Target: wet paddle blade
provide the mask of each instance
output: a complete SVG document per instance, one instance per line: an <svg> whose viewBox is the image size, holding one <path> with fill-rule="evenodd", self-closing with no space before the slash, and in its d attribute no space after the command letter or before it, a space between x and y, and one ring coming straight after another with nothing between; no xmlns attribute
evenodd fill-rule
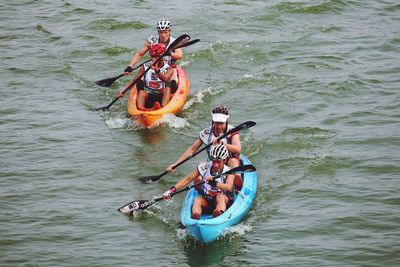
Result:
<svg viewBox="0 0 400 267"><path fill-rule="evenodd" d="M142 183L149 184L156 183L161 177L161 175L151 175L153 176L148 176L142 177L139 179Z"/></svg>
<svg viewBox="0 0 400 267"><path fill-rule="evenodd" d="M255 124L256 126L256 122L252 121L247 121L236 127L237 129L234 130L241 130L250 128L254 126Z"/></svg>
<svg viewBox="0 0 400 267"><path fill-rule="evenodd" d="M115 77L103 79L95 82L98 85L104 87L109 87L118 79L124 75L122 74L120 75Z"/></svg>
<svg viewBox="0 0 400 267"><path fill-rule="evenodd" d="M147 208L157 202L163 200L163 198L161 197L154 197L153 199L149 200L136 200L129 203L119 208L118 211L122 213L130 215L138 212Z"/></svg>
<svg viewBox="0 0 400 267"><path fill-rule="evenodd" d="M135 202L131 202L119 208L118 211L122 213L127 214L129 215L134 213L140 210L139 201L133 201Z"/></svg>

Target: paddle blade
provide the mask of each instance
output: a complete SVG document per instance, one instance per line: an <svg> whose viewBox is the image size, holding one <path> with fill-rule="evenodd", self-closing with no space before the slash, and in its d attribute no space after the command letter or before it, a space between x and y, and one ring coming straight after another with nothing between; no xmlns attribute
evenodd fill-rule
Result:
<svg viewBox="0 0 400 267"><path fill-rule="evenodd" d="M159 175L153 175L151 176L147 176L139 178L139 179L142 183L149 184L155 183L162 177Z"/></svg>
<svg viewBox="0 0 400 267"><path fill-rule="evenodd" d="M117 98L112 101L114 102L112 102L108 105L101 107L95 109L95 111L102 111L109 110L109 109L113 103L117 100L119 99Z"/></svg>
<svg viewBox="0 0 400 267"><path fill-rule="evenodd" d="M227 172L224 173L226 174L240 173L247 172L252 172L256 171L256 169L253 165L249 164L245 165L243 165L239 166L227 171Z"/></svg>
<svg viewBox="0 0 400 267"><path fill-rule="evenodd" d="M118 211L122 213L130 215L138 212L147 208L157 202L163 199L162 197L157 197L159 198L154 198L150 200L139 200L133 201L119 208Z"/></svg>
<svg viewBox="0 0 400 267"><path fill-rule="evenodd" d="M138 212L140 209L140 201L133 201L135 202L131 202L119 208L118 211L122 213L130 215L131 214Z"/></svg>
<svg viewBox="0 0 400 267"><path fill-rule="evenodd" d="M98 85L104 87L108 87L112 85L115 81L124 75L125 74L122 74L111 78L108 78L104 79L94 82Z"/></svg>
<svg viewBox="0 0 400 267"><path fill-rule="evenodd" d="M189 46L194 44L200 41L200 39L194 39L194 40L187 42L183 42L180 44L174 47L176 49L177 49Z"/></svg>
<svg viewBox="0 0 400 267"><path fill-rule="evenodd" d="M233 130L237 131L250 128L256 125L256 122L252 121L247 121L243 123L234 128Z"/></svg>
<svg viewBox="0 0 400 267"><path fill-rule="evenodd" d="M178 37L167 47L167 51L176 49L177 47L182 45L190 40L190 36L186 34L184 34Z"/></svg>

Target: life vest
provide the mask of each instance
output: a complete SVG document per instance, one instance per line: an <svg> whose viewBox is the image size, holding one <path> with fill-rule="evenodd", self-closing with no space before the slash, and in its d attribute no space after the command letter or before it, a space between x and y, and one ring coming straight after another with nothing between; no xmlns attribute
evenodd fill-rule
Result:
<svg viewBox="0 0 400 267"><path fill-rule="evenodd" d="M221 136L225 133L221 133L219 136L215 136L212 130L212 126L211 126L207 128L206 128L201 131L200 132L198 137L202 142L205 145L209 145L214 140L220 136ZM240 134L237 132L235 132L220 140L225 144L232 144L232 137L237 134ZM227 128L227 132L228 131L234 128L233 126L228 124ZM213 147L213 145L209 147L207 151L209 157L210 152ZM229 157L231 157L236 156L236 155L230 152L229 153Z"/></svg>
<svg viewBox="0 0 400 267"><path fill-rule="evenodd" d="M144 83L145 87L151 90L154 90L154 92L157 92L162 89L166 87L166 86L165 82L160 79L153 69L151 69L152 62L148 62L143 65L144 67L144 71L147 71L143 78ZM160 68L160 73L161 71L164 75L170 68L169 64L164 64L162 68Z"/></svg>
<svg viewBox="0 0 400 267"><path fill-rule="evenodd" d="M160 43L159 40L159 36L157 35L153 35L149 37L148 37L147 41L152 45L152 44L156 44ZM176 64L176 60L173 60L171 56L165 56L163 59L171 66L175 64ZM167 45L167 49L175 39L176 38L174 38L170 36L169 41ZM171 50L171 52L174 52L174 50Z"/></svg>
<svg viewBox="0 0 400 267"><path fill-rule="evenodd" d="M200 194L206 198L206 199L211 200L219 193L224 193L225 195L225 192L220 189L213 187L207 183L203 183L201 186L200 190ZM212 162L207 162L200 164L197 169L200 174L201 178L201 181L205 181L209 176L215 176L216 174L212 172ZM222 176L216 179L215 180L219 183L225 183L226 179L226 175L222 175ZM231 169L227 166L225 164L221 172L222 173L223 173Z"/></svg>

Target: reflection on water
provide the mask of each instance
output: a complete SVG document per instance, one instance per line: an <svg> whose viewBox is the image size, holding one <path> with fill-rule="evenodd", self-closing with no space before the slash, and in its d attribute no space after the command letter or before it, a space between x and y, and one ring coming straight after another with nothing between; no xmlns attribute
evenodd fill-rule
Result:
<svg viewBox="0 0 400 267"><path fill-rule="evenodd" d="M149 129L143 129L139 131L138 132L139 135L144 143L151 144L156 144L165 141L166 138L165 133L165 129L162 128L164 127L155 127L157 128Z"/></svg>
<svg viewBox="0 0 400 267"><path fill-rule="evenodd" d="M209 244L204 244L199 242L191 237L187 237L184 241L183 246L185 253L187 257L187 264L191 266L220 266L225 257L229 255L236 254L240 247L240 243L241 237L236 235L228 235Z"/></svg>

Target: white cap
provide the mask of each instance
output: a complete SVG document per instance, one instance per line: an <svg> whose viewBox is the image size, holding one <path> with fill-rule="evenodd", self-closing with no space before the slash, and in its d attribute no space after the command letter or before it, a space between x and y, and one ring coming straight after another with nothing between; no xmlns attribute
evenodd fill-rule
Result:
<svg viewBox="0 0 400 267"><path fill-rule="evenodd" d="M212 114L212 121L215 122L226 122L228 120L229 116L230 115L227 115L219 113L216 113Z"/></svg>

